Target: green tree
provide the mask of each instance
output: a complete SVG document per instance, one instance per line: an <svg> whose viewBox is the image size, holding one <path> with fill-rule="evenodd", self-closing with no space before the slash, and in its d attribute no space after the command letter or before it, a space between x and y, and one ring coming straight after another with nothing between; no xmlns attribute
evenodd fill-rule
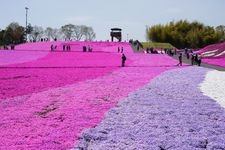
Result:
<svg viewBox="0 0 225 150"><path fill-rule="evenodd" d="M95 39L96 35L92 27L84 26L83 29L84 40L87 41L93 41Z"/></svg>
<svg viewBox="0 0 225 150"><path fill-rule="evenodd" d="M3 45L4 45L5 41L4 43L4 38L5 30L0 30L0 46Z"/></svg>
<svg viewBox="0 0 225 150"><path fill-rule="evenodd" d="M225 26L224 25L220 25L215 28L217 35L217 37L221 43L222 42L225 41Z"/></svg>
<svg viewBox="0 0 225 150"><path fill-rule="evenodd" d="M165 25L158 24L151 27L146 30L147 37L152 41L157 42L165 42L170 43L176 47L179 48L184 48L188 47L193 48L197 48L205 46L209 44L215 43L218 42L225 41L225 37L224 34L225 30L225 26L218 26L218 27L214 29L214 28L209 26L205 26L205 25L196 21L192 22L189 22L185 20L181 20L177 22L171 22Z"/></svg>
<svg viewBox="0 0 225 150"><path fill-rule="evenodd" d="M3 44L7 45L12 44L17 44L25 42L25 28L21 26L17 23L15 22L10 23L8 26L7 26L5 30L2 34L3 34L2 36Z"/></svg>

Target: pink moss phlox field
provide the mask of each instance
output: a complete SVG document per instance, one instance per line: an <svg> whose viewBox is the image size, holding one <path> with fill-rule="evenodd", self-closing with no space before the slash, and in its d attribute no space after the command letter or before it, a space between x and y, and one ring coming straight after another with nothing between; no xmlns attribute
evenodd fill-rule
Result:
<svg viewBox="0 0 225 150"><path fill-rule="evenodd" d="M165 55L155 55L133 54L131 48L126 44L124 44L128 61L125 68L119 67L121 62L121 54L113 53L108 53L108 51L117 51L117 45L112 43L101 43L94 46L101 48L100 53L81 53L74 52L68 53L50 53L45 57L27 63L8 65L9 68L1 68L1 83L0 116L1 120L0 127L0 149L68 149L74 146L80 133L85 129L96 126L103 119L105 112L116 105L119 100L125 97L130 93L146 84L152 79L164 71L175 68L177 61ZM22 69L23 65L27 67ZM9 67L17 67L16 69ZM92 62L87 62L89 60Z"/></svg>
<svg viewBox="0 0 225 150"><path fill-rule="evenodd" d="M203 59L203 62L209 64L218 66L225 67L225 57L223 58L216 58L212 59L208 58Z"/></svg>
<svg viewBox="0 0 225 150"><path fill-rule="evenodd" d="M0 51L0 67L3 66L12 64L21 63L29 62L46 56L47 54L48 56L48 52L43 52L39 51L35 52L27 51L7 51L4 50Z"/></svg>
<svg viewBox="0 0 225 150"><path fill-rule="evenodd" d="M29 51L50 51L52 45L57 48L53 51L62 51L63 49L63 45L68 45L71 47L71 51L76 52L81 52L83 47L84 46L89 47L87 46L92 47L94 53L95 52L117 52L117 48L120 47L120 48L123 47L126 53L132 53L129 48L129 44L125 42L119 42L121 43L115 42L89 42L71 41L67 41L63 42L60 41L56 42L43 42L29 43L18 45L16 46L16 50L24 51L28 50ZM129 51L127 50L128 48L129 50Z"/></svg>
<svg viewBox="0 0 225 150"><path fill-rule="evenodd" d="M196 52L194 53L199 54L201 54L203 56L203 60L201 60L205 63L218 66L225 67L225 42L222 43L216 44L214 44L210 45L203 48Z"/></svg>
<svg viewBox="0 0 225 150"><path fill-rule="evenodd" d="M15 50L24 51L50 51L51 45L57 46L62 42L36 42L32 43L26 43L24 44L16 45Z"/></svg>
<svg viewBox="0 0 225 150"><path fill-rule="evenodd" d="M212 44L205 47L201 49L196 52L198 54L202 54L204 58L205 57L207 58L220 57L224 57L225 55L224 50L225 52L225 42L222 43ZM207 54L209 54L210 53L209 57Z"/></svg>
<svg viewBox="0 0 225 150"><path fill-rule="evenodd" d="M50 53L45 57L35 61L31 61L30 63L24 63L5 66L9 68L1 69L0 79L1 83L1 88L0 98L10 97L13 96L22 95L45 90L56 87L63 86L69 84L75 83L82 80L91 79L104 75L113 71L114 70L119 68L120 62L120 55L117 55L105 53L88 54L78 53Z"/></svg>
<svg viewBox="0 0 225 150"><path fill-rule="evenodd" d="M115 46L109 45L109 47L96 43L95 47L102 50L102 52L85 53L81 52L53 52L49 53L29 50L20 52L16 51L12 53L17 52L17 56L22 54L26 60L31 60L30 62L19 63L16 60L14 64L5 65L1 65L1 67L5 67L5 69L1 69L0 80L1 78L1 84L0 91L1 89L0 98L4 98L27 94L35 92L39 92L51 88L58 87L84 80L91 79L104 75L111 72L116 69L118 69L121 64L121 54L104 52L108 50L113 51L117 51L117 47L116 49ZM38 59L32 60L30 58L30 54L34 55L41 53L46 53L47 55ZM128 44L124 44L124 48L128 53L132 52ZM22 49L30 48L32 44L25 44L25 48ZM127 64L131 63L131 59L127 59ZM37 46L36 42L34 46Z"/></svg>

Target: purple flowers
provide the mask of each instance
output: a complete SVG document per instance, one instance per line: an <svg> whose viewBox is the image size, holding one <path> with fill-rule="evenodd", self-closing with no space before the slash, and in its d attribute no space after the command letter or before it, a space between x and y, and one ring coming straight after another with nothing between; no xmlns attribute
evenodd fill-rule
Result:
<svg viewBox="0 0 225 150"><path fill-rule="evenodd" d="M190 67L190 68L169 71L162 74L152 81L147 85L120 102L117 107L110 110L103 121L96 127L85 131L81 136L79 144L77 145L75 149L112 149L184 149L225 149L225 111L213 100L208 97L203 96L199 88L199 84L204 80L204 77L208 70L201 68Z"/></svg>

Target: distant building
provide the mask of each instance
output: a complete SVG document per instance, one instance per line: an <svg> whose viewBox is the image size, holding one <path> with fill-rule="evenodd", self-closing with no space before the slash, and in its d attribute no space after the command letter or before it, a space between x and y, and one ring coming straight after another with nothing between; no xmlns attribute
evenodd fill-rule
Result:
<svg viewBox="0 0 225 150"><path fill-rule="evenodd" d="M122 40L122 31L121 33L122 29L118 28L112 28L110 34L112 43L114 40L114 38L118 39L119 42L123 41Z"/></svg>

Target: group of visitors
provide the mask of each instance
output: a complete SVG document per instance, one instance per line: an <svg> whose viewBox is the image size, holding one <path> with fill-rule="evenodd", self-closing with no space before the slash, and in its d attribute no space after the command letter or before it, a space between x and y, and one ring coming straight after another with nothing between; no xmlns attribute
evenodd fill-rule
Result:
<svg viewBox="0 0 225 150"><path fill-rule="evenodd" d="M169 55L172 56L177 55L177 49L164 49L164 53Z"/></svg>
<svg viewBox="0 0 225 150"><path fill-rule="evenodd" d="M63 51L71 51L71 46L69 45L63 45Z"/></svg>
<svg viewBox="0 0 225 150"><path fill-rule="evenodd" d="M200 66L201 64L201 60L202 62L201 57L201 55L196 54L192 53L191 56L191 63L192 65L196 65Z"/></svg>
<svg viewBox="0 0 225 150"><path fill-rule="evenodd" d="M144 52L148 54L167 54L171 56L177 55L177 49L165 48L159 48L155 49L152 47L150 48L146 48L146 50Z"/></svg>
<svg viewBox="0 0 225 150"><path fill-rule="evenodd" d="M62 48L63 53L64 52L68 52L71 51L71 46L67 44L64 44ZM93 48L89 45L87 46L83 46L83 52L92 52L93 50ZM50 48L51 50L52 51L58 50L57 49L57 45L53 45L53 43Z"/></svg>
<svg viewBox="0 0 225 150"><path fill-rule="evenodd" d="M13 44L12 44L9 46L4 45L3 47L3 50L15 50L15 45ZM0 49L1 49L1 48L0 47Z"/></svg>
<svg viewBox="0 0 225 150"><path fill-rule="evenodd" d="M83 46L83 52L92 52L93 50L93 48L89 45L87 46Z"/></svg>
<svg viewBox="0 0 225 150"><path fill-rule="evenodd" d="M201 56L202 55L194 54L193 51L186 51L185 49L184 53L186 56L187 60L191 59L189 60L191 60L191 65L196 65L201 66L202 59ZM180 53L178 57L179 61L180 62L176 65L181 66L182 66L182 53Z"/></svg>
<svg viewBox="0 0 225 150"><path fill-rule="evenodd" d="M30 43L41 42L49 42L51 40L48 38L42 38L38 39L30 39L29 41ZM57 41L57 38L52 39L55 41Z"/></svg>
<svg viewBox="0 0 225 150"><path fill-rule="evenodd" d="M41 38L40 41L42 42L46 42L50 41L49 38Z"/></svg>
<svg viewBox="0 0 225 150"><path fill-rule="evenodd" d="M147 55L149 53L154 54L158 54L158 51L151 47L152 48L147 48L146 51Z"/></svg>
<svg viewBox="0 0 225 150"><path fill-rule="evenodd" d="M123 54L124 50L123 47L118 47L118 53L122 53L122 57L121 58L122 62L121 66L124 67L125 67L125 62L127 58L126 57L124 53Z"/></svg>
<svg viewBox="0 0 225 150"><path fill-rule="evenodd" d="M123 53L124 49L123 51L123 47L119 48L121 47L118 47L118 53Z"/></svg>
<svg viewBox="0 0 225 150"><path fill-rule="evenodd" d="M184 51L184 55L185 53L186 57L188 60L191 59L191 65L196 65L200 66L201 64L201 55L197 54L194 53L193 50L185 48Z"/></svg>
<svg viewBox="0 0 225 150"><path fill-rule="evenodd" d="M51 51L53 51L57 50L57 45L53 45L52 43L51 47Z"/></svg>
<svg viewBox="0 0 225 150"><path fill-rule="evenodd" d="M63 45L63 52L67 51L67 52L71 51L71 49L70 45ZM52 43L51 47L51 51L53 51L57 50L57 45L53 45Z"/></svg>
<svg viewBox="0 0 225 150"><path fill-rule="evenodd" d="M124 67L125 67L125 62L127 58L126 57L124 53L123 54L124 50L123 47L118 47L118 53L122 53L122 57L121 58L122 62L121 66Z"/></svg>

